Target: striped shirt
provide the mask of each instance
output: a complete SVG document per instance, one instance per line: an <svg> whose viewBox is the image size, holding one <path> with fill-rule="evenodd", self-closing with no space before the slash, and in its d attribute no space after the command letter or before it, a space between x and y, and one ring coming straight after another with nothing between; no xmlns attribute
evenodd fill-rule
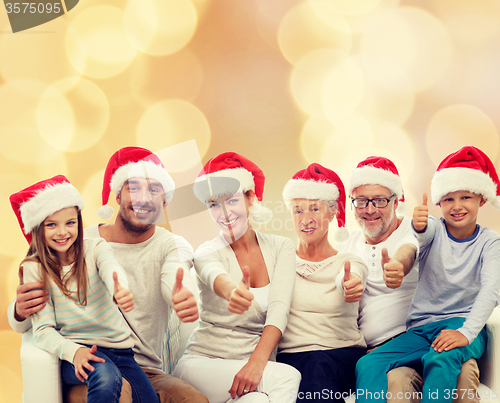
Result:
<svg viewBox="0 0 500 403"><path fill-rule="evenodd" d="M47 286L49 294L48 302L42 310L32 316L33 322L35 344L40 348L52 353L63 359L72 363L76 352L84 344L120 349L130 348L134 347L134 339L131 331L113 300L114 287L113 272L117 272L119 281L122 287L129 289L125 273L114 257L112 249L102 237L84 241L85 247L85 258L88 276L87 289L87 305L83 306L65 296L53 280L49 279ZM24 262L24 282L41 281L40 264L35 262ZM72 279L66 286L76 295L77 285L76 280ZM62 277L67 274L72 266L64 266L61 273Z"/></svg>

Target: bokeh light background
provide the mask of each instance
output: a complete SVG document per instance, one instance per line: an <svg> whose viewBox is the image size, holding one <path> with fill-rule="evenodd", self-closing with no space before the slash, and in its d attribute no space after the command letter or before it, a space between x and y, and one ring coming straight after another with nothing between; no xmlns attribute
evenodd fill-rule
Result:
<svg viewBox="0 0 500 403"><path fill-rule="evenodd" d="M0 7L0 186L0 205L4 211L0 236L0 402L21 402L22 384L19 357L20 337L9 328L5 312L18 284L17 267L27 248L7 199L10 194L41 179L64 173L84 195L87 206L84 216L87 226L99 222L94 210L99 207L103 170L110 155L120 147L131 145L145 146L155 151L194 139L202 162L224 151L238 151L257 163L267 175L265 199L276 216L263 230L294 237L281 201L281 190L292 174L314 161L334 169L345 181L358 162L369 155L384 155L394 160L400 171L410 212L429 188L432 175L441 158L465 145L476 145L485 151L499 168L500 82L500 2L491 0L186 0L83 0L66 16L27 31L12 35L3 3ZM193 165L179 154L171 156L182 184L192 182ZM197 246L202 239L194 235L201 221L187 218L186 225L171 226ZM481 209L479 221L499 231L500 215L488 205ZM348 213L348 229L356 229L352 214ZM434 206L430 212L440 214Z"/></svg>

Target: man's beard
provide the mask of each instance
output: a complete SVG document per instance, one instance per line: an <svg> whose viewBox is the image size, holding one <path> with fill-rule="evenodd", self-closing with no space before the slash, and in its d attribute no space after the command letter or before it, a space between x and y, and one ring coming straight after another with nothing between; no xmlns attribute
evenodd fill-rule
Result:
<svg viewBox="0 0 500 403"><path fill-rule="evenodd" d="M391 214L385 220L381 221L380 225L376 229L371 229L367 228L365 220L361 217L357 217L356 220L360 226L363 232L363 234L371 238L376 238L386 233L390 227L396 217L395 211L391 208Z"/></svg>
<svg viewBox="0 0 500 403"><path fill-rule="evenodd" d="M151 228L155 223L158 217L159 211L154 217L153 222L149 223L140 221L134 216L136 220L135 222L128 218L128 214L121 214L121 208L118 213L125 228L129 233L139 236ZM129 214L134 214L133 209ZM129 211L131 210L126 210Z"/></svg>

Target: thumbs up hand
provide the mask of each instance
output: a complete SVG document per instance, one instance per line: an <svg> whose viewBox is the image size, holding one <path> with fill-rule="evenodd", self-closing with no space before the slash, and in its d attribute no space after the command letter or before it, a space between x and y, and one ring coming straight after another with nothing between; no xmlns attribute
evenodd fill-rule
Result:
<svg viewBox="0 0 500 403"><path fill-rule="evenodd" d="M229 298L229 303L228 310L234 313L240 314L244 313L251 305L254 295L249 291L250 277L250 272L248 266L244 266L241 268L243 275L242 279L238 286L231 291Z"/></svg>
<svg viewBox="0 0 500 403"><path fill-rule="evenodd" d="M423 232L426 229L428 220L427 194L423 192L423 201L422 205L415 207L413 214L413 225L416 231L419 233Z"/></svg>
<svg viewBox="0 0 500 403"><path fill-rule="evenodd" d="M130 312L134 307L134 301L133 296L129 290L122 287L118 280L118 276L116 272L113 272L114 288L114 294L113 296L115 301L124 312Z"/></svg>
<svg viewBox="0 0 500 403"><path fill-rule="evenodd" d="M344 293L344 300L349 303L357 302L359 301L364 290L360 277L356 274L350 272L351 267L349 261L346 261L344 265L344 279L343 283Z"/></svg>
<svg viewBox="0 0 500 403"><path fill-rule="evenodd" d="M176 280L173 288L172 297L173 307L176 313L179 318L183 323L195 321L199 317L198 310L196 300L194 296L190 290L183 286L182 282L183 280L184 271L182 268L178 268L176 275Z"/></svg>
<svg viewBox="0 0 500 403"><path fill-rule="evenodd" d="M385 283L388 288L394 289L400 287L404 277L404 267L402 263L395 259L390 257L386 248L382 248L382 260L383 276Z"/></svg>

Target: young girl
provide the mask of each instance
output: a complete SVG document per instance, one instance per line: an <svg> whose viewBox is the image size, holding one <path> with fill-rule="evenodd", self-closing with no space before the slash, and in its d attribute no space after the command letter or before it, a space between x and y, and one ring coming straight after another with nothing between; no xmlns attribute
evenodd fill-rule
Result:
<svg viewBox="0 0 500 403"><path fill-rule="evenodd" d="M21 263L25 282L41 282L48 295L48 302L43 309L32 317L35 343L40 348L57 355L62 359L62 380L68 384L88 384L88 402L118 403L121 390L122 376L128 380L132 387L133 402L149 403L158 401L154 390L146 375L134 360L132 349L134 342L131 331L116 306L115 302L126 312L133 309L133 298L129 290L124 271L114 258L112 250L102 238L84 241L81 212L83 200L78 192L64 176L60 175L37 183L11 196L10 200L24 234L30 246L27 256Z"/></svg>

